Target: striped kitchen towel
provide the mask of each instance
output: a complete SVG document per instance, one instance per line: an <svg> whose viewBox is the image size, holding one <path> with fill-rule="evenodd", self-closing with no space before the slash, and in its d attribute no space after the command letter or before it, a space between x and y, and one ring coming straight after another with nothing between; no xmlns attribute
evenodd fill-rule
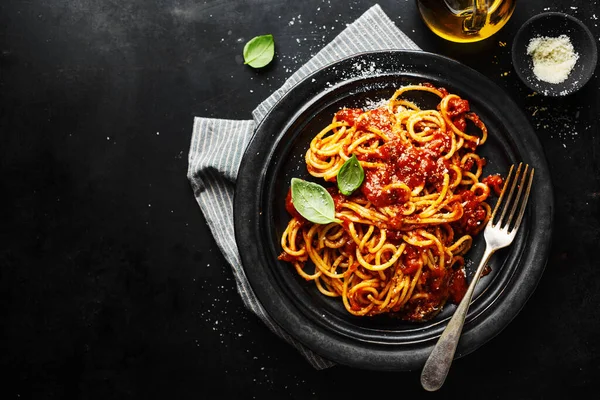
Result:
<svg viewBox="0 0 600 400"><path fill-rule="evenodd" d="M374 5L344 30L304 65L300 68L276 91L259 105L252 113L253 120L232 120L196 117L194 121L189 157L188 176L196 199L215 239L225 258L232 267L238 291L245 305L253 312L276 334L291 344L317 369L324 369L335 364L313 352L287 334L270 318L254 294L243 269L234 234L233 201L236 178L241 160L246 146L254 133L254 129L265 116L273 105L294 85L308 75L324 66L343 58L367 51L407 49L414 50L419 49L406 35L399 30L378 5Z"/></svg>

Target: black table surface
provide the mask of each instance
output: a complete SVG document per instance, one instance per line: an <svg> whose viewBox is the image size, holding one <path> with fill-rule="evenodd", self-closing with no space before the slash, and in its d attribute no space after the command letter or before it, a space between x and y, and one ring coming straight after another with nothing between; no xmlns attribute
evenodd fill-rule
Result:
<svg viewBox="0 0 600 400"><path fill-rule="evenodd" d="M0 4L1 189L0 250L3 398L309 398L428 395L419 385L419 372L375 372L339 366L315 371L294 348L276 337L240 300L231 271L211 235L186 178L187 160L194 116L250 120L251 111L315 53L375 3L368 1L306 0L293 2L282 0L127 0L117 1L69 0L3 0ZM531 16L546 11L562 11L581 19L599 39L599 1L518 1L514 16L498 34L482 42L468 45L452 44L432 34L419 18L414 0L383 0L378 3L391 20L424 50L449 56L483 73L507 92L525 112L540 139L550 165L556 201L553 242L546 269L536 291L508 327L476 351L455 361L443 389L430 395L521 399L570 398L598 387L600 376L600 266L597 249L600 241L600 82L598 71L582 90L565 98L545 98L524 87L512 68L510 48L517 29ZM247 40L265 32L275 35L277 56L271 65L259 71L242 64L242 49Z"/></svg>

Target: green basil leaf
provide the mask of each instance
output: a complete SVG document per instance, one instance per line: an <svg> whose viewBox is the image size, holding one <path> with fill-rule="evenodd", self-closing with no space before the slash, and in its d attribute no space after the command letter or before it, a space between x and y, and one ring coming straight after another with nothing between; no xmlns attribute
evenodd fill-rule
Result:
<svg viewBox="0 0 600 400"><path fill-rule="evenodd" d="M247 42L243 50L244 62L254 68L262 68L271 62L274 56L274 37L269 33L268 35L257 36Z"/></svg>
<svg viewBox="0 0 600 400"><path fill-rule="evenodd" d="M327 224L333 222L342 222L335 218L335 208L333 199L327 190L321 185L296 178L292 178L291 182L292 202L296 210L305 218L313 223L322 224Z"/></svg>
<svg viewBox="0 0 600 400"><path fill-rule="evenodd" d="M342 166L338 172L337 179L338 187L341 193L347 196L352 194L355 190L359 188L364 179L364 171L354 153Z"/></svg>

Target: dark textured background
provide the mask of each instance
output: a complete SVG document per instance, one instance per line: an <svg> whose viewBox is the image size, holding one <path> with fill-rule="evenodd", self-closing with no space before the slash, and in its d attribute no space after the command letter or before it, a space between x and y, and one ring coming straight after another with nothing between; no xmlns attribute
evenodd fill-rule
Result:
<svg viewBox="0 0 600 400"><path fill-rule="evenodd" d="M3 0L0 4L0 295L2 398L214 398L307 398L423 395L473 398L547 399L573 397L600 387L600 265L597 250L600 239L600 82L597 71L586 87L566 99L535 96L519 81L511 66L510 49L515 32L527 18L544 11L564 11L580 19L600 38L599 1L519 1L514 16L496 36L477 44L456 46L431 34L418 17L414 0L379 1L387 15L424 50L447 55L477 69L505 89L527 114L547 153L555 186L556 206L554 241L547 268L536 291L517 318L498 336L472 354L456 361L441 392L427 395L419 385L419 372L395 373L368 372L339 367L315 372L293 348L278 339L242 305L230 270L212 238L186 179L187 155L194 116L249 119L254 108L335 35L375 3L368 1L305 0L205 1L183 0ZM270 32L276 39L276 60L260 72L242 65L241 52L247 39Z"/></svg>

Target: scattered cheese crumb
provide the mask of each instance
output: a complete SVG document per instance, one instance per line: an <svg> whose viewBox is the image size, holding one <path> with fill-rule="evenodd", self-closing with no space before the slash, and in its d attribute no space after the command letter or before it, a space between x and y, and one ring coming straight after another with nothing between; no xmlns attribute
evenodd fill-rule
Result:
<svg viewBox="0 0 600 400"><path fill-rule="evenodd" d="M529 43L527 49L527 54L533 56L533 72L538 79L546 82L555 84L560 83L567 79L579 56L575 51L569 37L563 34L557 37L548 37L542 36L533 38Z"/></svg>

